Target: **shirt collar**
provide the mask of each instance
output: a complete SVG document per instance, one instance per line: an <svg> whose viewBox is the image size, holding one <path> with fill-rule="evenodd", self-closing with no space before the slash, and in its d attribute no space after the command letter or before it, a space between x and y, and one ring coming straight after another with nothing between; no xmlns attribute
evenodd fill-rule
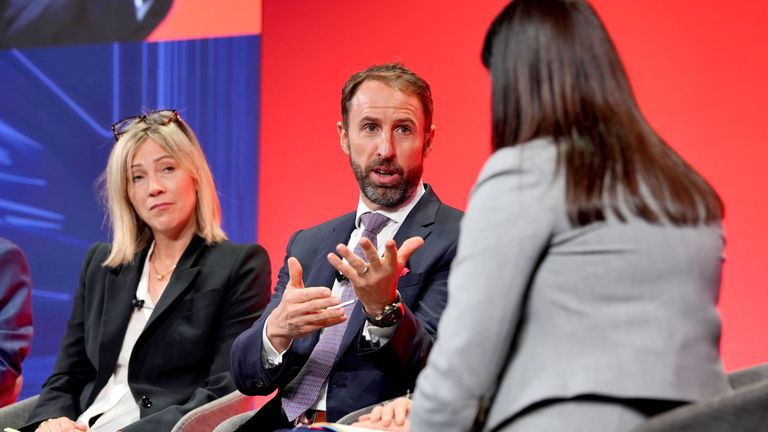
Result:
<svg viewBox="0 0 768 432"><path fill-rule="evenodd" d="M398 224L402 223L424 194L425 190L424 183L420 181L414 193L407 203L395 210L378 210L377 212L388 217L393 221ZM363 203L362 196L359 199L355 222L356 228L361 228L361 216L366 213L374 212Z"/></svg>

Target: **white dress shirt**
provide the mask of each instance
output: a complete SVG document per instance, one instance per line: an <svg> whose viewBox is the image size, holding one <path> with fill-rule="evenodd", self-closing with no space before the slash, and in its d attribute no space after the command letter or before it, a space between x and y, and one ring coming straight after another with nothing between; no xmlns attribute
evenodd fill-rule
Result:
<svg viewBox="0 0 768 432"><path fill-rule="evenodd" d="M377 212L388 217L390 220L377 236L377 246L379 254L383 255L386 241L394 238L402 223L424 194L425 189L421 181L414 194L408 202L395 211L379 210ZM287 351L279 352L271 345L266 334L266 329L269 324L269 316L263 330L262 362L264 367L268 369L273 368L281 364L283 360L283 354ZM362 334L371 344L383 345L387 343L397 327L380 328L372 325L366 320ZM356 228L351 234L347 246L353 251L362 236L364 229L361 218L362 214L374 212L366 206L361 197L359 201L356 216ZM327 379L321 390L318 400L312 408L316 410L326 410ZM340 297L342 292L348 281L340 282L336 279L332 288L332 295Z"/></svg>

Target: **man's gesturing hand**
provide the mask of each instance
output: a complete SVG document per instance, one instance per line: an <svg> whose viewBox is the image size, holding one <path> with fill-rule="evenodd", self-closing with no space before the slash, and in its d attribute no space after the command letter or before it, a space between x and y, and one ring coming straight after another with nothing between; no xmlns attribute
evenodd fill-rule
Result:
<svg viewBox="0 0 768 432"><path fill-rule="evenodd" d="M392 303L396 300L396 288L398 280L411 254L424 244L424 240L420 237L411 237L403 242L398 250L394 240L386 240L384 257L379 257L378 252L369 239L363 237L359 242L368 263L359 257L349 248L341 243L337 247L337 252L348 262L344 263L340 257L332 253L328 254L327 258L330 264L349 279L355 289L355 293L369 315L379 315L385 306Z"/></svg>
<svg viewBox="0 0 768 432"><path fill-rule="evenodd" d="M280 304L274 309L268 318L266 332L268 340L277 351L283 352L289 347L292 340L306 335L320 329L338 324L347 319L344 312L343 308L331 308L340 302L339 298L332 296L329 287L304 287L301 264L296 258L292 257L287 260L290 278L283 293Z"/></svg>

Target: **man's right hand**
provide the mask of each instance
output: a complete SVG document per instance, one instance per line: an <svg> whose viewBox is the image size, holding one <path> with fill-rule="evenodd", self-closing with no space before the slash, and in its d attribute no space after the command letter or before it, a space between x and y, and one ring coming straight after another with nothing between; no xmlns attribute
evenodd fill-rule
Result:
<svg viewBox="0 0 768 432"><path fill-rule="evenodd" d="M332 308L340 303L339 298L331 295L331 289L324 287L304 287L302 276L302 266L296 258L291 257L287 260L290 278L279 304L271 313L267 322L266 334L271 345L279 352L283 352L288 349L293 339L304 336L320 329L332 326L340 323L347 319L343 308Z"/></svg>

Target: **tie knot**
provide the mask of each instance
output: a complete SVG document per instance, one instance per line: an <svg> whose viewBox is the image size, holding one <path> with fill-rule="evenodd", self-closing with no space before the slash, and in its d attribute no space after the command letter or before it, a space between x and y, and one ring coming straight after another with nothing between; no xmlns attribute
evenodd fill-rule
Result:
<svg viewBox="0 0 768 432"><path fill-rule="evenodd" d="M386 216L378 213L369 212L371 213L366 213L361 216L362 221L364 225L364 231L370 232L374 235L378 235L390 219Z"/></svg>

